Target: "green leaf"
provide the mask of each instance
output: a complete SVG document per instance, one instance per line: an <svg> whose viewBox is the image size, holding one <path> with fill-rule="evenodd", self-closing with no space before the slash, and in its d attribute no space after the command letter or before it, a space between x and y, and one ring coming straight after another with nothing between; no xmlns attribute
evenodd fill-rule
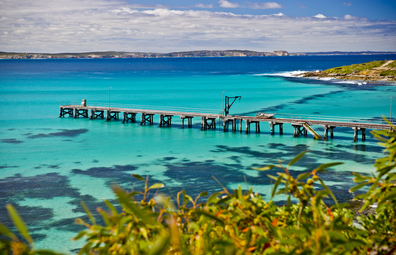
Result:
<svg viewBox="0 0 396 255"><path fill-rule="evenodd" d="M29 244L33 244L34 243L33 240L29 234L25 223L20 216L13 206L11 204L7 204L6 207L9 214L14 224L17 228L22 236L27 240Z"/></svg>
<svg viewBox="0 0 396 255"><path fill-rule="evenodd" d="M219 218L209 213L202 210L196 210L192 211L192 212L199 215L203 215L216 221L219 223L220 223L220 225L224 226L224 222Z"/></svg>
<svg viewBox="0 0 396 255"><path fill-rule="evenodd" d="M282 180L282 176L279 176L276 180L274 187L272 191L271 197L270 200L272 200L272 199L275 195L277 188Z"/></svg>
<svg viewBox="0 0 396 255"><path fill-rule="evenodd" d="M312 174L310 173L305 173L301 174L297 176L297 180L302 180L307 178Z"/></svg>
<svg viewBox="0 0 396 255"><path fill-rule="evenodd" d="M332 209L337 208L341 209L344 208L349 208L352 206L348 203L339 203L339 204L331 206Z"/></svg>
<svg viewBox="0 0 396 255"><path fill-rule="evenodd" d="M207 200L207 205L212 204L210 203L215 203L219 200L218 197L221 193L219 192L215 192L217 193L213 193L212 196L211 194Z"/></svg>
<svg viewBox="0 0 396 255"><path fill-rule="evenodd" d="M14 240L18 239L17 238L12 232L12 231L7 228L7 227L0 223L0 234L7 236L13 239Z"/></svg>
<svg viewBox="0 0 396 255"><path fill-rule="evenodd" d="M113 215L117 216L118 214L117 209L106 199L104 199L104 201L108 208L112 211Z"/></svg>
<svg viewBox="0 0 396 255"><path fill-rule="evenodd" d="M396 190L394 190L390 192L384 197L380 199L382 200L378 203L379 205L389 200L391 200L391 199L396 197Z"/></svg>
<svg viewBox="0 0 396 255"><path fill-rule="evenodd" d="M348 191L353 192L354 192L362 188L368 184L368 182L364 182L362 183L361 183L353 187Z"/></svg>
<svg viewBox="0 0 396 255"><path fill-rule="evenodd" d="M206 197L208 195L207 191L204 191L200 193L199 196L200 197Z"/></svg>
<svg viewBox="0 0 396 255"><path fill-rule="evenodd" d="M366 177L359 174L355 172L351 173L355 176L354 181L355 182L359 183L365 181L366 181L370 178L368 177Z"/></svg>
<svg viewBox="0 0 396 255"><path fill-rule="evenodd" d="M269 170L275 167L278 167L275 165L268 165L268 166L260 168L253 167L252 169L256 170L263 171Z"/></svg>
<svg viewBox="0 0 396 255"><path fill-rule="evenodd" d="M87 231L83 230L84 231L80 231L73 239L74 240L78 240L82 238L82 237L86 235Z"/></svg>
<svg viewBox="0 0 396 255"><path fill-rule="evenodd" d="M333 199L334 200L337 205L338 203L338 202L331 190L327 187L321 179L319 179L320 182L323 187Z"/></svg>
<svg viewBox="0 0 396 255"><path fill-rule="evenodd" d="M163 188L165 185L161 183L156 183L154 184L148 188L148 190L152 189L156 189Z"/></svg>
<svg viewBox="0 0 396 255"><path fill-rule="evenodd" d="M158 255L162 254L165 250L165 249L169 244L171 239L171 235L168 233L164 231L163 232L154 244L153 248L150 250L148 254L153 255Z"/></svg>
<svg viewBox="0 0 396 255"><path fill-rule="evenodd" d="M115 187L113 189L117 196L123 208L129 213L133 214L144 222L148 224L154 225L158 225L158 222L151 217L152 215L148 211L144 211L139 208L136 204L132 203L128 197L126 195L124 191L119 188Z"/></svg>
<svg viewBox="0 0 396 255"><path fill-rule="evenodd" d="M139 180L144 181L146 180L141 176L136 174L132 174L133 177Z"/></svg>
<svg viewBox="0 0 396 255"><path fill-rule="evenodd" d="M243 206L246 206L246 202L243 196L242 192L241 185L238 185L238 196L239 200Z"/></svg>
<svg viewBox="0 0 396 255"><path fill-rule="evenodd" d="M140 192L134 191L126 194L128 198L130 198L136 195L141 194L143 193Z"/></svg>
<svg viewBox="0 0 396 255"><path fill-rule="evenodd" d="M292 239L280 239L279 242L280 240L280 244L295 244L298 242L296 240Z"/></svg>
<svg viewBox="0 0 396 255"><path fill-rule="evenodd" d="M338 165L343 164L343 162L331 162L333 163L328 163L322 164L317 168L316 168L318 172L322 172L322 170Z"/></svg>
<svg viewBox="0 0 396 255"><path fill-rule="evenodd" d="M108 216L106 212L102 210L99 210L99 212L102 216L103 219L105 223L108 227L111 227L111 224Z"/></svg>
<svg viewBox="0 0 396 255"><path fill-rule="evenodd" d="M289 162L288 166L291 166L301 159L308 151L305 151L299 154L295 157Z"/></svg>
<svg viewBox="0 0 396 255"><path fill-rule="evenodd" d="M56 255L60 254L49 250L37 250L36 252L35 250L35 254L40 255Z"/></svg>
<svg viewBox="0 0 396 255"><path fill-rule="evenodd" d="M81 201L81 204L89 218L92 223L92 224L96 225L96 222L91 212L83 201Z"/></svg>

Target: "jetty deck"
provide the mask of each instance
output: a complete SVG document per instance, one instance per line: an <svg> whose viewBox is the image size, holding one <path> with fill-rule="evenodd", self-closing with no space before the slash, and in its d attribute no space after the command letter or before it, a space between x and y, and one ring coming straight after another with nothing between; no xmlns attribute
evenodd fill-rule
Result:
<svg viewBox="0 0 396 255"><path fill-rule="evenodd" d="M225 132L230 131L230 125L233 132L243 132L243 122L245 127L244 132L250 134L252 123L256 132L260 132L260 124L263 122L269 124L271 135L275 135L275 128L278 127L280 135L283 135L283 124L290 124L294 129L294 137L307 136L308 133L312 134L314 139L325 139L334 138L334 128L339 127L345 127L352 128L354 132L354 141L358 141L358 135L360 132L363 142L366 138L366 129L389 130L393 130L390 124L380 120L362 120L347 118L316 116L297 116L281 114L276 115L280 117L266 118L250 116L230 115L226 116L221 113L212 112L208 113L201 112L197 109L180 108L164 109L143 109L147 107L116 107L94 106L87 106L85 100L81 105L77 104L65 104L60 106L60 112L59 117L63 117L67 116L76 118L80 117L94 119L100 118L108 121L120 119L120 114L122 114L122 123L137 122L137 115L140 114L140 125L154 124L154 116L159 115L159 127L171 127L173 116L179 116L182 121L182 128L184 128L184 123L187 118L187 127L192 129L193 118L201 118L201 130L205 130L216 129L216 125ZM318 126L324 127L322 132L317 129ZM330 130L330 137L328 134Z"/></svg>

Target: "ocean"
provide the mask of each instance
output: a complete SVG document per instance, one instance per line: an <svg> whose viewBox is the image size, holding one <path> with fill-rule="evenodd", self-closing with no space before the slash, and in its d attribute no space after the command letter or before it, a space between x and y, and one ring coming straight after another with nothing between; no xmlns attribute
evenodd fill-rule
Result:
<svg viewBox="0 0 396 255"><path fill-rule="evenodd" d="M103 197L116 202L111 187L117 185L129 190L142 188L142 183L133 178L130 174L148 175L150 183L164 183L163 193L174 196L181 190L194 197L202 191L214 192L222 189L215 179L228 189L251 187L269 200L272 182L266 174L276 174L279 170L263 172L251 169L276 163L280 160L286 163L301 152L308 150L306 156L291 169L293 176L313 169L324 162L344 161L320 176L342 202L353 197L347 190L353 186L352 172L372 173L375 159L382 156L382 149L368 132L366 141L353 142L352 128L334 128L334 140L314 140L312 136L293 138L293 127L285 123L283 135L271 135L269 125L262 122L260 133L225 132L218 130L200 131L200 119L193 118L193 128L182 128L179 116L173 116L171 127L158 128L159 116L154 116L154 124L141 126L139 122L122 124L121 120L107 122L101 119L58 118L60 104L79 103L86 98L87 105L118 106L139 105L149 108L160 107L164 109L187 108L197 111L219 113L222 109L223 95L243 97L231 107L230 115L254 115L258 112L324 117L329 116L354 119L381 119L383 115L389 117L391 99L396 93L395 84L369 83L360 85L354 82L296 78L291 74L303 71L323 70L332 67L385 59L395 59L396 55L362 56L332 56L189 58L139 59L86 59L0 60L0 222L8 226L12 226L5 207L6 203L14 205L27 224L38 248L51 248L59 252L70 253L82 245L69 240L82 228L74 223L76 217L86 217L79 202L84 201L94 213L97 207L104 208ZM280 196L275 199L280 202L284 197Z"/></svg>

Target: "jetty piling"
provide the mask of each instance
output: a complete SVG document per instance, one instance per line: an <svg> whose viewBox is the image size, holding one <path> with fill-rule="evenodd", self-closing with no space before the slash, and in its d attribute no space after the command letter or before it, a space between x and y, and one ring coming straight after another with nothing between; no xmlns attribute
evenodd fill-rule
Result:
<svg viewBox="0 0 396 255"><path fill-rule="evenodd" d="M123 117L123 124L125 123L129 123L127 122L131 121L131 123L135 123L136 121L136 117L137 113L131 112L124 112Z"/></svg>
<svg viewBox="0 0 396 255"><path fill-rule="evenodd" d="M110 109L106 111L107 113L106 117L106 121L108 121L113 120L111 119L117 120L119 119L119 115L120 111L114 110L110 110Z"/></svg>
<svg viewBox="0 0 396 255"><path fill-rule="evenodd" d="M187 119L188 121L188 128L192 128L192 118L193 120L194 116L182 116L184 115L180 116L180 117L182 120L182 127L184 130L184 120Z"/></svg>
<svg viewBox="0 0 396 255"><path fill-rule="evenodd" d="M153 116L156 114L152 114L143 112L141 114L141 121L140 125L142 125L148 123L151 125L153 124Z"/></svg>

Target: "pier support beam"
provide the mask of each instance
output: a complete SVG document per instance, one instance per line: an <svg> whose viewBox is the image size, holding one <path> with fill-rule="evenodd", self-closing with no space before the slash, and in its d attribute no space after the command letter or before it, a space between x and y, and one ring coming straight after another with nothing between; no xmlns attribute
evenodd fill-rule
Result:
<svg viewBox="0 0 396 255"><path fill-rule="evenodd" d="M330 138L333 139L333 130L335 127L336 126L323 125L324 131L324 140L328 140L328 132L330 129Z"/></svg>
<svg viewBox="0 0 396 255"><path fill-rule="evenodd" d="M167 126L169 127L171 126L171 122L173 115L162 115L161 113L159 120L159 127L163 127Z"/></svg>
<svg viewBox="0 0 396 255"><path fill-rule="evenodd" d="M184 120L187 119L188 121L188 128L192 128L192 118L194 118L194 116L180 116L180 117L182 120L182 128L184 128Z"/></svg>
<svg viewBox="0 0 396 255"><path fill-rule="evenodd" d="M153 115L154 115L156 114L141 113L141 121L140 125L142 125L148 123L151 125L153 124Z"/></svg>
<svg viewBox="0 0 396 255"><path fill-rule="evenodd" d="M334 136L333 135L333 129L337 127L333 126L330 126L330 137L332 140Z"/></svg>
<svg viewBox="0 0 396 255"><path fill-rule="evenodd" d="M216 128L216 119L218 118L214 117L202 117L201 122L201 130L213 129L214 131Z"/></svg>
<svg viewBox="0 0 396 255"><path fill-rule="evenodd" d="M365 132L366 128L355 127L351 128L354 130L354 142L358 141L358 132L361 131L362 131L362 141L365 141L366 139L366 137Z"/></svg>
<svg viewBox="0 0 396 255"><path fill-rule="evenodd" d="M275 135L275 127L278 126L279 126L279 134L282 135L283 135L283 123L271 122L269 122L270 124L271 135Z"/></svg>
<svg viewBox="0 0 396 255"><path fill-rule="evenodd" d="M128 123L128 121L132 121L130 122L134 123L136 122L136 115L137 113L128 112L124 112L123 115L123 123Z"/></svg>
<svg viewBox="0 0 396 255"><path fill-rule="evenodd" d="M307 130L304 128L303 123L291 123L292 127L293 125L294 131L294 137L307 136Z"/></svg>
<svg viewBox="0 0 396 255"><path fill-rule="evenodd" d="M246 123L246 134L250 134L251 130L250 124L255 124L256 129L256 133L260 133L260 121L248 120L247 118Z"/></svg>
<svg viewBox="0 0 396 255"><path fill-rule="evenodd" d="M100 118L104 119L104 110L91 109L90 115L90 119L93 119Z"/></svg>
<svg viewBox="0 0 396 255"><path fill-rule="evenodd" d="M250 132L250 120L246 119L248 120L245 120L246 124L246 129L245 127L246 134L249 134Z"/></svg>
<svg viewBox="0 0 396 255"><path fill-rule="evenodd" d="M231 123L232 127L232 131L235 132L237 131L238 127L238 120L240 124L240 130L242 130L242 119L232 118L225 118L227 119L223 119L223 131L226 132L229 130L229 126Z"/></svg>
<svg viewBox="0 0 396 255"><path fill-rule="evenodd" d="M111 119L117 120L119 119L119 115L120 111L116 111L108 110L105 112L107 113L106 116L106 121L108 121L113 120Z"/></svg>
<svg viewBox="0 0 396 255"><path fill-rule="evenodd" d="M85 118L88 118L88 109L84 109L76 108L74 112L74 118L79 118L81 116Z"/></svg>
<svg viewBox="0 0 396 255"><path fill-rule="evenodd" d="M73 117L74 115L74 108L68 108L60 107L60 110L59 117L65 117L66 114L70 116L68 117Z"/></svg>

